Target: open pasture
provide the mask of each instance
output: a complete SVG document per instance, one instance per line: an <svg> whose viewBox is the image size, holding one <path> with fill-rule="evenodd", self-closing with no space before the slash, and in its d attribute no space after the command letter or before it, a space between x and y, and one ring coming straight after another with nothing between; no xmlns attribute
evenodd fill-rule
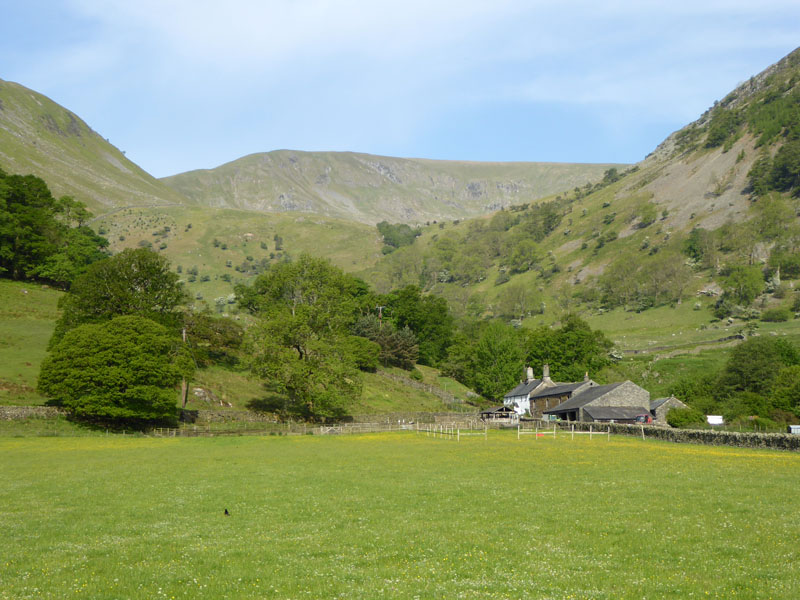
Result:
<svg viewBox="0 0 800 600"><path fill-rule="evenodd" d="M516 431L495 432L458 442L408 432L340 437L243 437L171 439L105 437L63 438L0 438L0 506L0 598L570 598L796 598L800 587L800 454L670 444L627 438L524 438L518 441Z"/></svg>

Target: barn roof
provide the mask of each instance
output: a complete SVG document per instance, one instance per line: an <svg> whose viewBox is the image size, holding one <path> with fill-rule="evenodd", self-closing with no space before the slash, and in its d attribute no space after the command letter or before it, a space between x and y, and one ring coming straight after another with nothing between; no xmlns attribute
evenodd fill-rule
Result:
<svg viewBox="0 0 800 600"><path fill-rule="evenodd" d="M584 408L584 413L588 414L593 420L633 419L639 415L648 414L648 409L644 407L595 406L588 406Z"/></svg>
<svg viewBox="0 0 800 600"><path fill-rule="evenodd" d="M586 384L588 382L582 381L583 382L569 383L560 383L553 387L543 389L532 395L531 398L540 398L558 396L570 393L576 389Z"/></svg>
<svg viewBox="0 0 800 600"><path fill-rule="evenodd" d="M676 400L679 402L681 401L673 396L669 396L671 397L659 398L651 401L650 406L650 411L654 410L671 400Z"/></svg>
<svg viewBox="0 0 800 600"><path fill-rule="evenodd" d="M545 414L553 414L575 410L584 406L622 385L623 382L606 385L597 385L590 387L549 410L544 411Z"/></svg>

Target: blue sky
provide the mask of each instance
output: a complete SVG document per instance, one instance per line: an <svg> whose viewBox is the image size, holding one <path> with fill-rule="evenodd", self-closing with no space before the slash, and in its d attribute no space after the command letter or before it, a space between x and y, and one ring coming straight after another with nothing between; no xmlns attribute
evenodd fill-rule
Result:
<svg viewBox="0 0 800 600"><path fill-rule="evenodd" d="M499 161L633 162L641 159L671 132L693 120L735 86L800 46L800 3L796 0L659 1L427 0L135 0L0 0L0 77L39 91L73 111L154 176L164 176L191 169L213 167L250 153L286 148L302 150L348 150L407 157Z"/></svg>

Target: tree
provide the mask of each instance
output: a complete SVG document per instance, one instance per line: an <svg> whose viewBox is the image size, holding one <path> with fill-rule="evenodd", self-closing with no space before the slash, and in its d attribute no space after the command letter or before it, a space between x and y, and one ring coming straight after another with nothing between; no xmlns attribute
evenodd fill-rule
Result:
<svg viewBox="0 0 800 600"><path fill-rule="evenodd" d="M146 248L124 250L120 254L92 264L85 273L75 280L69 291L58 303L63 313L56 326L51 345L61 339L66 331L85 323L96 323L124 315L138 315L177 328L180 320L177 309L187 299L178 275L171 270L168 260Z"/></svg>
<svg viewBox="0 0 800 600"><path fill-rule="evenodd" d="M361 378L352 353L352 343L349 339L350 328L361 302L369 293L363 282L343 272L328 261L302 254L297 261L277 264L256 279L252 286L237 286L236 291L240 305L258 318L259 322L247 333L246 344L251 370L263 379L267 388L286 397L285 412L303 418L324 420L344 416L349 405L361 396Z"/></svg>
<svg viewBox="0 0 800 600"><path fill-rule="evenodd" d="M566 315L557 329L542 327L529 332L526 344L527 352L526 363L530 365L550 364L552 377L565 381L581 380L585 372L596 372L611 362L608 354L613 344L600 330L593 330L587 323L575 315Z"/></svg>
<svg viewBox="0 0 800 600"><path fill-rule="evenodd" d="M80 419L101 423L143 427L158 423L175 424L177 415L175 387L182 377L190 375L191 368L178 339L163 326L140 316L122 316L103 323L82 325L66 333L42 363L38 385L39 391Z"/></svg>
<svg viewBox="0 0 800 600"><path fill-rule="evenodd" d="M388 295L385 303L388 307L388 314L398 329L408 327L415 335L419 341L419 363L435 367L446 355L453 333L453 319L450 313L446 300L440 297L422 294L418 286L407 286Z"/></svg>
<svg viewBox="0 0 800 600"><path fill-rule="evenodd" d="M56 200L43 180L32 175L8 175L0 169L0 275L14 279L44 279L62 287L68 287L71 281L91 263L104 257L108 241L84 225L89 216L83 204L69 197Z"/></svg>
<svg viewBox="0 0 800 600"><path fill-rule="evenodd" d="M763 275L760 268L755 266L745 266L740 265L731 267L728 274L723 281L724 299L746 306L752 303L755 299L762 291L764 287L764 282Z"/></svg>
<svg viewBox="0 0 800 600"><path fill-rule="evenodd" d="M514 328L496 321L490 324L483 330L475 351L475 371L473 379L475 390L486 398L498 399L516 384L523 369L524 355L520 337Z"/></svg>
<svg viewBox="0 0 800 600"><path fill-rule="evenodd" d="M797 348L785 339L764 337L753 337L741 343L732 350L729 358L721 374L716 393L718 398L728 396L736 392L751 392L763 395L769 392L775 379L783 368L800 364L800 353Z"/></svg>
<svg viewBox="0 0 800 600"><path fill-rule="evenodd" d="M385 366L396 366L408 370L413 368L418 358L418 345L416 337L408 327L399 330L395 329L394 325L388 320L381 325L377 317L373 314L368 314L359 318L353 326L353 333L357 335L377 343L380 349L379 354L379 360Z"/></svg>

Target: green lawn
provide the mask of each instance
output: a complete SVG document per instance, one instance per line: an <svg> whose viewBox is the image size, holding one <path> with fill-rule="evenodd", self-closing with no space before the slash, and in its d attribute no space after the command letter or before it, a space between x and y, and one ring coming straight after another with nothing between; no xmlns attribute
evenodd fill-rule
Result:
<svg viewBox="0 0 800 600"><path fill-rule="evenodd" d="M516 439L515 432L492 432L490 436L456 442L409 433L332 437L223 437L203 439L0 437L0 497L4 521L0 533L0 598L495 598L795 598L800 587L800 501L797 496L800 454L645 442L634 438Z"/></svg>

